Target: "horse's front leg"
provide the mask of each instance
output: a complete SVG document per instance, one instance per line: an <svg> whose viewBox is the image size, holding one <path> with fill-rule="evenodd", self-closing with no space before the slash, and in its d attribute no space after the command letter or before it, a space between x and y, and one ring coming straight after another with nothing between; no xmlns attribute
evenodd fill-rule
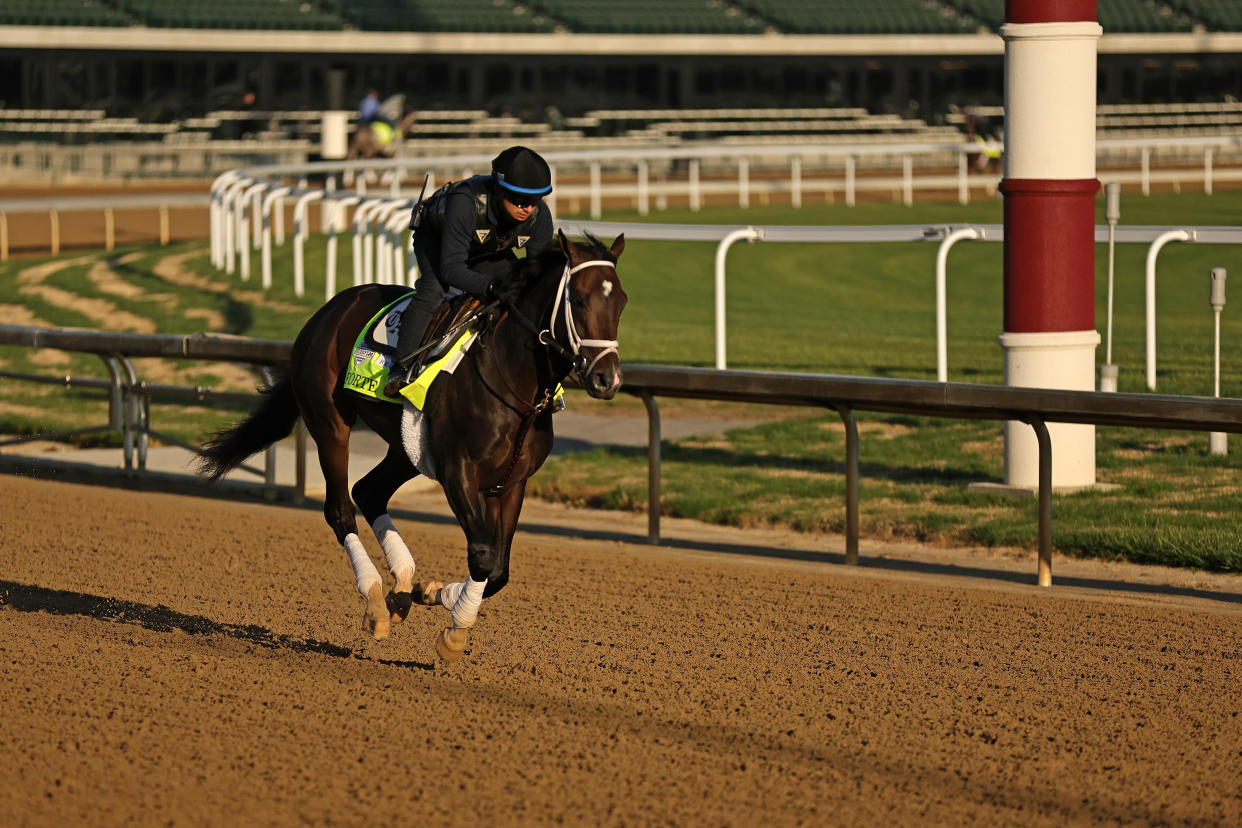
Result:
<svg viewBox="0 0 1242 828"><path fill-rule="evenodd" d="M445 662L455 661L464 651L483 599L497 593L508 580L508 550L516 524L526 483L519 480L497 495L484 494L477 486L445 486L445 492L456 516L466 534L469 576L465 582L451 583L439 589L437 596L440 604L451 612L451 624L437 636L436 651Z"/></svg>

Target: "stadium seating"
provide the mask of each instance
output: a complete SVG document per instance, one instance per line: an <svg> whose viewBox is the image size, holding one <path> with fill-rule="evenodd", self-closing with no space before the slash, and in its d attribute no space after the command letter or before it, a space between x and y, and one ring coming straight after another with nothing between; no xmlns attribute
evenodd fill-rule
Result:
<svg viewBox="0 0 1242 828"><path fill-rule="evenodd" d="M983 29L996 31L1005 21L1005 0L946 0L936 3L915 0L603 0L193 0L0 0L0 25L93 26L143 25L158 28L291 30L332 30L526 33L541 32L667 34L759 34L770 31L792 34L964 34ZM1242 0L1098 0L1098 18L1106 33L1171 33L1202 29L1210 31L1242 31Z"/></svg>
<svg viewBox="0 0 1242 828"><path fill-rule="evenodd" d="M802 0L747 0L746 5L782 31L797 34L956 34L972 32L978 27L963 16L932 7L918 0Z"/></svg>
<svg viewBox="0 0 1242 828"><path fill-rule="evenodd" d="M1184 15L1177 14L1166 5L1143 0L1098 0L1098 19L1105 32L1148 33L1187 31L1191 29L1193 22ZM1005 0L948 0L949 4L977 20L983 25L994 30L1005 22ZM1198 0L1205 3L1210 0Z"/></svg>
<svg viewBox="0 0 1242 828"><path fill-rule="evenodd" d="M1235 0L1170 0L1170 6L1187 14L1204 24L1207 29L1218 31L1242 31L1242 4Z"/></svg>
<svg viewBox="0 0 1242 828"><path fill-rule="evenodd" d="M764 30L762 22L749 15L738 12L738 7L705 0L628 0L623 3L601 2L597 0L537 0L536 5L573 32L668 34L737 34L758 33Z"/></svg>
<svg viewBox="0 0 1242 828"><path fill-rule="evenodd" d="M100 3L89 0L3 0L0 4L0 25L90 26L122 26L129 25L133 22L124 15Z"/></svg>
<svg viewBox="0 0 1242 828"><path fill-rule="evenodd" d="M1098 13L1099 21L1105 32L1150 33L1189 31L1193 25L1185 16L1175 14L1168 6L1145 2L1145 0L1098 0Z"/></svg>
<svg viewBox="0 0 1242 828"><path fill-rule="evenodd" d="M554 22L535 12L525 6L497 3L492 0L348 0L332 6L343 19L358 29L376 31L447 31L521 33L554 31Z"/></svg>
<svg viewBox="0 0 1242 828"><path fill-rule="evenodd" d="M203 0L199 2L184 2L180 0L114 0L117 9L130 15L133 21L151 27L209 29L307 30L326 30L341 29L344 25L338 17L324 12L314 3L297 3L286 0Z"/></svg>

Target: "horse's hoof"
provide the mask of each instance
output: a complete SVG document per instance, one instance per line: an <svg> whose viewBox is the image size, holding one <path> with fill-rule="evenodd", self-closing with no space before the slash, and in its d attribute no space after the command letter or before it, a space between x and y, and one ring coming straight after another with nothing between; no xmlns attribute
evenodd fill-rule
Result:
<svg viewBox="0 0 1242 828"><path fill-rule="evenodd" d="M369 588L367 596L367 605L363 625L366 630L372 634L375 639L384 639L389 635L391 624L390 614L383 597L381 586L377 582Z"/></svg>
<svg viewBox="0 0 1242 828"><path fill-rule="evenodd" d="M391 623L401 623L406 619L413 603L413 597L410 591L400 592L394 590L389 593L386 599L386 605L390 615Z"/></svg>
<svg viewBox="0 0 1242 828"><path fill-rule="evenodd" d="M464 652L468 644L469 630L449 627L440 632L436 639L436 652L445 663L451 663L458 659Z"/></svg>
<svg viewBox="0 0 1242 828"><path fill-rule="evenodd" d="M430 581L415 586L413 593L413 600L424 606L437 606L439 603L439 591L443 586L442 582Z"/></svg>

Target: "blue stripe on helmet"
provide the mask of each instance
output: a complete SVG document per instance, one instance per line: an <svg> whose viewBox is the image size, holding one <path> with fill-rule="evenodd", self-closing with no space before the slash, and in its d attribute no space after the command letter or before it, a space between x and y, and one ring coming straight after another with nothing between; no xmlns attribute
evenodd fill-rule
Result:
<svg viewBox="0 0 1242 828"><path fill-rule="evenodd" d="M553 191L551 186L540 188L524 188L509 183L501 177L497 175L495 177L498 183L506 189L520 194L543 196Z"/></svg>

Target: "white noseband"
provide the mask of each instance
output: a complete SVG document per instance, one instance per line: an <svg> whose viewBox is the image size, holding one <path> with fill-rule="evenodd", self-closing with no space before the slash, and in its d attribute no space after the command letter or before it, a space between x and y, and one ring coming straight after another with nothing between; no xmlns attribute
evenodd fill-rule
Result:
<svg viewBox="0 0 1242 828"><path fill-rule="evenodd" d="M553 313L549 329L554 332L558 313L562 305L564 306L565 324L571 349L576 356L580 355L582 347L598 348L600 351L582 372L584 379L599 361L609 353L618 353L619 340L583 339L578 333L571 309L568 285L571 275L588 267L601 266L615 269L615 263L605 260L591 260L579 264L571 268L566 264L558 290L558 295L553 308Z"/></svg>

